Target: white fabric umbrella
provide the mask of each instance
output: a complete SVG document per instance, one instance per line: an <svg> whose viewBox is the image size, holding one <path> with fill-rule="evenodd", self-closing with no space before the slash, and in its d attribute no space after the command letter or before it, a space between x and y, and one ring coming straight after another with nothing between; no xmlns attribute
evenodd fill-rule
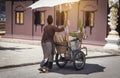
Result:
<svg viewBox="0 0 120 78"><path fill-rule="evenodd" d="M44 7L52 7L58 5L64 4L64 3L77 2L81 0L40 0L36 2L29 6L30 8L34 9Z"/></svg>
<svg viewBox="0 0 120 78"><path fill-rule="evenodd" d="M52 7L58 5L57 2L57 0L40 0L36 2L29 6L30 8L34 9L44 7Z"/></svg>

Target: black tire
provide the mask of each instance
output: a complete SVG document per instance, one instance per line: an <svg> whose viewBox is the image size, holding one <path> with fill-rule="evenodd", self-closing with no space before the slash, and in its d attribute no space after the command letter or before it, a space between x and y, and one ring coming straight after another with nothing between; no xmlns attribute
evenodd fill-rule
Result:
<svg viewBox="0 0 120 78"><path fill-rule="evenodd" d="M78 51L78 53L77 51L74 57L73 64L75 69L78 70L83 69L85 65L85 61L86 61L85 55L82 51Z"/></svg>
<svg viewBox="0 0 120 78"><path fill-rule="evenodd" d="M56 65L61 68L62 68L67 64L67 60L65 58L65 54L56 54L55 61L56 61Z"/></svg>

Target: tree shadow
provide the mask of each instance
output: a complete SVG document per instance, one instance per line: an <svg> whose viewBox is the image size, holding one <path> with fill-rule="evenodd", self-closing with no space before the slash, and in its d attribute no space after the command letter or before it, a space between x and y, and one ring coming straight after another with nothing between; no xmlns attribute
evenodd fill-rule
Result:
<svg viewBox="0 0 120 78"><path fill-rule="evenodd" d="M33 49L31 48L21 48L9 47L4 47L0 46L0 50L18 50L29 49Z"/></svg>
<svg viewBox="0 0 120 78"><path fill-rule="evenodd" d="M104 72L105 67L102 66L98 64L87 64L87 62L85 66L82 70L76 71L75 68L74 69L73 64L67 65L63 68L60 68L55 65L54 66L53 70L51 71L54 72L64 74L90 74L100 72Z"/></svg>

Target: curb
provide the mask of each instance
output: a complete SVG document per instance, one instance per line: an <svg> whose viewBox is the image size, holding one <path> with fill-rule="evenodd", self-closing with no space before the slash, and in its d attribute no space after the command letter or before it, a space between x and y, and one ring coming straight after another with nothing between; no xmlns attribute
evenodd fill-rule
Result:
<svg viewBox="0 0 120 78"><path fill-rule="evenodd" d="M33 41L29 40L17 39L5 38L0 38L0 41L3 42L16 43L26 44L35 45L40 45L41 43L41 41L35 40L31 40Z"/></svg>
<svg viewBox="0 0 120 78"><path fill-rule="evenodd" d="M40 64L40 62L36 62L32 63L26 63L15 65L11 65L1 66L0 69L6 69L11 68L20 67L32 65Z"/></svg>
<svg viewBox="0 0 120 78"><path fill-rule="evenodd" d="M96 56L89 56L85 58L88 59L92 59L96 58L109 57L116 56L120 56L120 55L112 54L108 55L104 55Z"/></svg>
<svg viewBox="0 0 120 78"><path fill-rule="evenodd" d="M114 55L120 55L120 50L107 49L105 49L101 48L103 49L99 48L100 49L96 48L92 49L88 48L88 51L95 52L108 53Z"/></svg>

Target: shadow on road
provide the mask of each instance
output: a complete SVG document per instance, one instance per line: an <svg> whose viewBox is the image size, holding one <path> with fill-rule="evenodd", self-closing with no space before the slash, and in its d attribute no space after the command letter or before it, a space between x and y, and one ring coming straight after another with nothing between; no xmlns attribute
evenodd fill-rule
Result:
<svg viewBox="0 0 120 78"><path fill-rule="evenodd" d="M33 49L31 48L21 48L9 47L4 47L0 46L0 50L17 50L28 49Z"/></svg>
<svg viewBox="0 0 120 78"><path fill-rule="evenodd" d="M90 74L100 72L104 72L105 67L102 66L97 64L86 64L84 68L84 69L77 71L75 70L72 64L70 65L66 65L66 67L62 68L62 69L57 67L56 64L54 67L52 71L53 72L64 74Z"/></svg>

